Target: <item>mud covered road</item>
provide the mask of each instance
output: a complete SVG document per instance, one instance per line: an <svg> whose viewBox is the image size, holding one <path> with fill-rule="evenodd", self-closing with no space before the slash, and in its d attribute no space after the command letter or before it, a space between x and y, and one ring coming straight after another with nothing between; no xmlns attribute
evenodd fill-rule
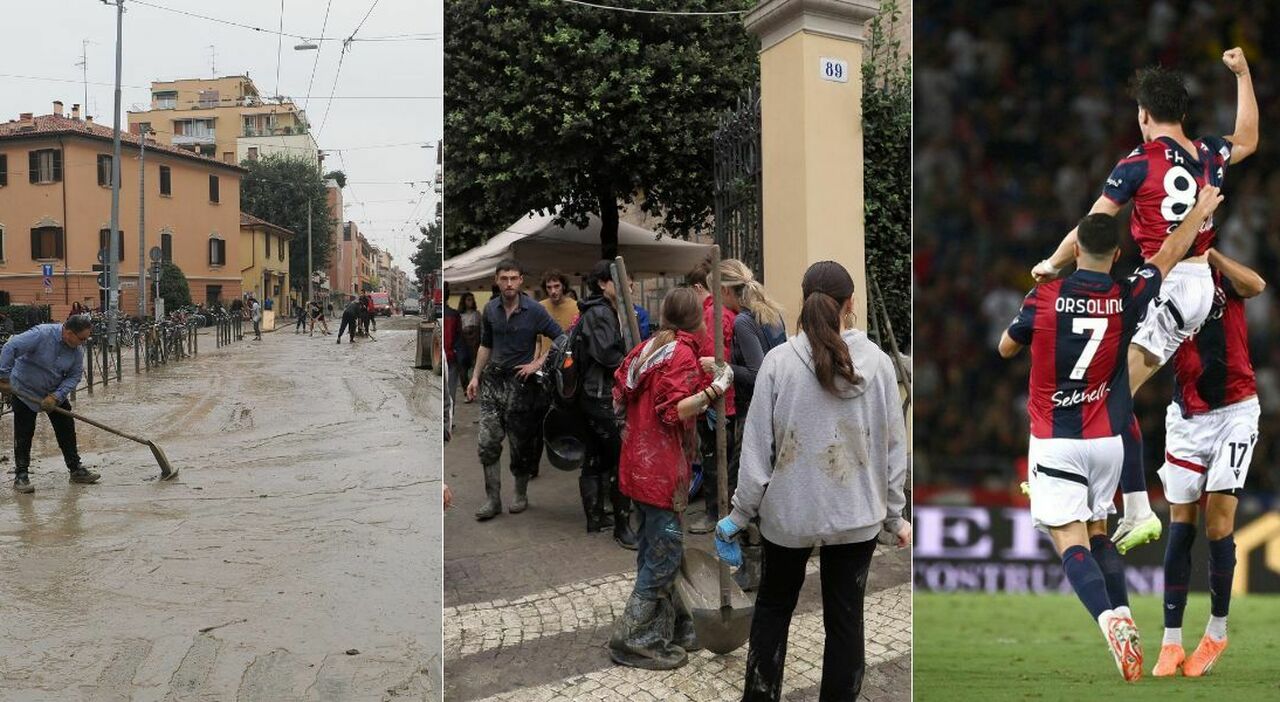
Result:
<svg viewBox="0 0 1280 702"><path fill-rule="evenodd" d="M35 495L15 495L10 488L12 419L0 417L0 445L7 456L0 505L0 700L321 700L440 699L440 395L437 377L411 368L417 319L382 320L376 342L335 345L332 337L295 335L290 327L221 349L202 337L199 356L79 397L76 410L159 443L182 474L174 481L160 484L150 451L85 425L77 426L84 463L104 475L98 486L70 485L47 420L39 420L32 466Z"/></svg>

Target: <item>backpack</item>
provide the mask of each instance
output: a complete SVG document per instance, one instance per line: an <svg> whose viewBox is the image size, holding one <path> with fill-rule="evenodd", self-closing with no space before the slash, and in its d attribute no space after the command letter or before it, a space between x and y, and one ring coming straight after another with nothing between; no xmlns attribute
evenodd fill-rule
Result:
<svg viewBox="0 0 1280 702"><path fill-rule="evenodd" d="M581 369L582 355L581 350L582 320L580 319L567 332L560 335L553 342L542 367L541 372L545 388L555 402L562 405L571 405L575 403L581 390Z"/></svg>

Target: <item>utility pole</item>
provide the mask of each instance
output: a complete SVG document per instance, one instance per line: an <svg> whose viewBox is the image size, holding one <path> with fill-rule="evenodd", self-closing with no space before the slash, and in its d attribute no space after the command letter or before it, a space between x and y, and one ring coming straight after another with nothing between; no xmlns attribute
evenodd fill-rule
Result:
<svg viewBox="0 0 1280 702"><path fill-rule="evenodd" d="M145 212L145 144L150 130L145 129L140 131L140 162L139 185L140 189L139 198L139 228L138 232L139 250L138 293L138 316L142 319L146 319L146 257Z"/></svg>
<svg viewBox="0 0 1280 702"><path fill-rule="evenodd" d="M102 0L104 4L115 4L117 12L116 60L114 95L114 112L112 178L111 233L108 255L104 259L104 270L108 271L108 289L107 293L108 311L108 338L113 345L116 341L117 327L117 316L119 304L119 266L115 255L122 245L121 234L119 227L121 170L121 124L122 36L124 0Z"/></svg>
<svg viewBox="0 0 1280 702"><path fill-rule="evenodd" d="M307 264L308 278L306 302L309 305L313 295L312 248L312 215L310 203L308 201L307 206L308 210L307 221Z"/></svg>
<svg viewBox="0 0 1280 702"><path fill-rule="evenodd" d="M87 45L90 43L88 39L82 39L82 56L80 61L76 65L82 68L82 80L84 92L84 113L87 117L89 113L87 79Z"/></svg>

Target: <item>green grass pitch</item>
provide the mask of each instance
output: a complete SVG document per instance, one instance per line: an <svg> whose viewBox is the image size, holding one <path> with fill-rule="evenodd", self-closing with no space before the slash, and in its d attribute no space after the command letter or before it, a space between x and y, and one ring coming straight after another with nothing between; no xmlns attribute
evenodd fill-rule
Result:
<svg viewBox="0 0 1280 702"><path fill-rule="evenodd" d="M1149 674L1158 656L1163 628L1160 598L1152 596L1134 598L1132 609L1144 643L1144 678L1133 684L1123 682L1097 627L1074 595L940 594L917 592L914 597L914 700L960 702L974 700L1069 700L1073 702L1113 699L1135 702L1142 700L1232 702L1280 699L1280 595L1256 595L1234 597L1229 625L1230 645L1209 675L1199 678L1154 678ZM1208 595L1191 595L1182 631L1188 656L1201 637L1209 612Z"/></svg>

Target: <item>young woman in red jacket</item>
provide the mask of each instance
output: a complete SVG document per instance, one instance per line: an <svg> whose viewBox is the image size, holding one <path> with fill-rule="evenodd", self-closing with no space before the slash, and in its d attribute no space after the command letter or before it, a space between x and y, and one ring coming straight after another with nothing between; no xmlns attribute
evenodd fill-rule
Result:
<svg viewBox="0 0 1280 702"><path fill-rule="evenodd" d="M630 352L615 373L614 402L626 415L619 469L620 490L635 503L638 520L638 574L632 594L610 640L610 656L618 664L656 670L675 669L687 663L687 651L698 649L691 621L673 599L672 588L683 555L683 534L679 515L687 506L691 459L697 445L693 419L721 396L732 382L732 372L726 364L713 378L705 372L711 361L697 357L695 335L704 327L702 306L694 290L682 287L669 293L663 302L661 330L651 339Z"/></svg>

